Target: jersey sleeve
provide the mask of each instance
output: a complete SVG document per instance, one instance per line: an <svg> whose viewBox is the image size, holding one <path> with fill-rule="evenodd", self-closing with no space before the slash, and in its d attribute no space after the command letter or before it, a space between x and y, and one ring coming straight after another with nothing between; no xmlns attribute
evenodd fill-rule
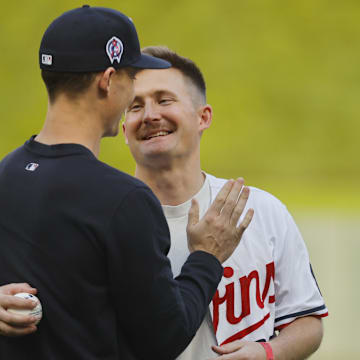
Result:
<svg viewBox="0 0 360 360"><path fill-rule="evenodd" d="M302 316L313 315L323 317L328 315L328 311L326 307L316 280L312 270L307 249L302 237L292 217L287 210L285 206L281 204L281 208L280 212L282 213L280 228L282 228L282 232L279 237L275 249L275 329L279 330L297 318Z"/></svg>
<svg viewBox="0 0 360 360"><path fill-rule="evenodd" d="M133 352L138 358L157 359L172 359L179 355L191 341L201 323L223 273L222 266L215 257L207 253L199 251L191 254L184 265L180 275L174 280L167 254L170 247L170 239L169 230L159 202L150 190L146 188L137 188L126 197L116 211L110 222L109 231L109 241L107 251L110 295L114 302L120 329L127 339Z"/></svg>

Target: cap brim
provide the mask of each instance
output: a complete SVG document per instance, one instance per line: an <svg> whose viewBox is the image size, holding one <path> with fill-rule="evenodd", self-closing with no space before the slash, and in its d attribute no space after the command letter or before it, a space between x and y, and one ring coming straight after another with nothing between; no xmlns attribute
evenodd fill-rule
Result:
<svg viewBox="0 0 360 360"><path fill-rule="evenodd" d="M158 58L145 54L141 54L140 58L134 62L128 65L129 66L137 68L148 69L163 69L170 68L171 64L168 62L162 59Z"/></svg>

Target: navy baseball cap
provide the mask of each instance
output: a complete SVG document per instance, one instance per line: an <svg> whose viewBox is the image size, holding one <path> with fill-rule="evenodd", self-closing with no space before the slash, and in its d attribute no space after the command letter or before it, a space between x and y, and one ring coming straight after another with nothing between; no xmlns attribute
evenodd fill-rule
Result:
<svg viewBox="0 0 360 360"><path fill-rule="evenodd" d="M51 23L45 32L42 39L39 52L40 69L58 72L93 72L102 71L109 67L119 68L126 67L157 69L168 68L172 65L166 61L141 53L139 41L135 27L131 19L117 10L101 7L91 7L85 4L83 7L71 10L66 12Z"/></svg>

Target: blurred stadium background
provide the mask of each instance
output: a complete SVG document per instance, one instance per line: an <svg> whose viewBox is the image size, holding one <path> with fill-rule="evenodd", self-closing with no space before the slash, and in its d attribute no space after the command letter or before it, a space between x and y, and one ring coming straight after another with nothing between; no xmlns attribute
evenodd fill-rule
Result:
<svg viewBox="0 0 360 360"><path fill-rule="evenodd" d="M358 280L360 245L360 147L359 142L360 116L360 2L356 0L335 1L323 0L276 0L148 1L125 0L121 1L88 1L89 5L113 7L131 16L138 30L142 46L155 45L166 45L183 55L194 59L204 72L208 87L208 101L214 107L214 123L202 139L202 164L206 171L225 177L243 176L248 183L271 192L286 204L294 216L305 238L318 280L330 312L330 317L325 319L325 336L321 349L311 358L315 360L346 359L359 359L359 351L356 341L360 334L358 324L360 312L357 303L360 293ZM41 37L49 22L65 11L83 4L77 1L4 1L0 17L0 69L1 75L0 102L0 158L39 131L46 113L47 100L38 65L38 48ZM133 173L134 164L121 135L114 139L105 139L100 159L129 173Z"/></svg>

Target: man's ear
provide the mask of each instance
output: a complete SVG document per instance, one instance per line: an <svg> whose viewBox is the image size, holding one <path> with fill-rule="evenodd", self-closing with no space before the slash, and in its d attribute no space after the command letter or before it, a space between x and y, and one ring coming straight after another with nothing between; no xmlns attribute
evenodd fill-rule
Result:
<svg viewBox="0 0 360 360"><path fill-rule="evenodd" d="M200 107L198 111L199 117L199 128L200 132L201 132L210 127L212 120L212 109L211 105L207 104L204 106Z"/></svg>
<svg viewBox="0 0 360 360"><path fill-rule="evenodd" d="M126 145L128 145L128 139L126 133L126 128L125 128L126 126L124 121L122 124L123 135L124 135Z"/></svg>
<svg viewBox="0 0 360 360"><path fill-rule="evenodd" d="M98 86L100 91L107 94L110 90L111 84L111 82L116 73L116 70L112 67L108 67L104 72L100 74L100 78L98 82Z"/></svg>

